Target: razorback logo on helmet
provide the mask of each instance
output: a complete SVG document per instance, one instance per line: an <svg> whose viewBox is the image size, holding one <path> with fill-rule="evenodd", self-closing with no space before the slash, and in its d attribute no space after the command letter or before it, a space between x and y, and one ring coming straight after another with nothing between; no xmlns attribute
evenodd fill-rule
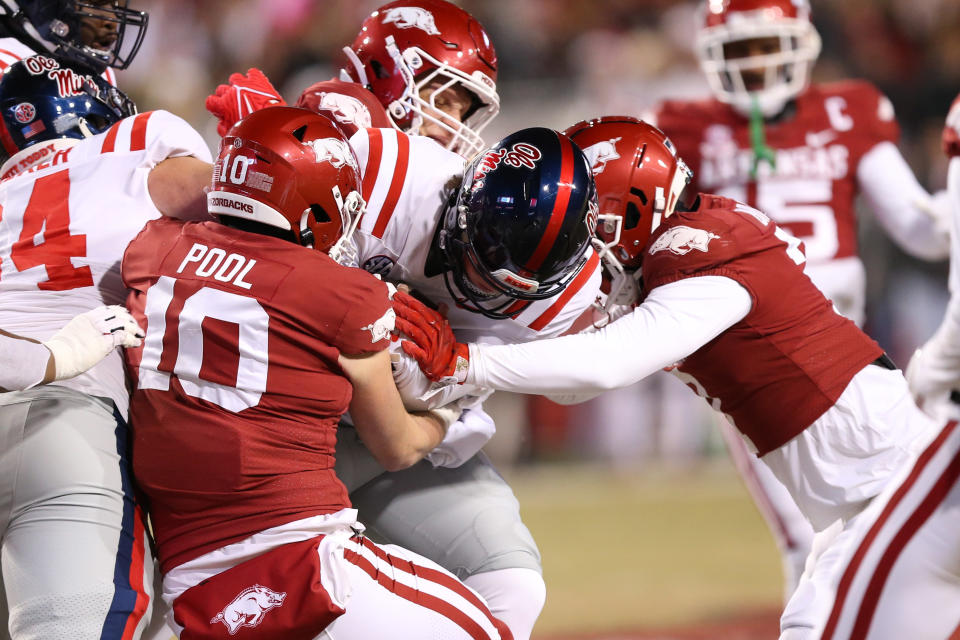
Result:
<svg viewBox="0 0 960 640"><path fill-rule="evenodd" d="M394 330L396 318L395 312L392 308L388 308L384 315L372 323L360 329L371 331L371 342L376 343L389 337Z"/></svg>
<svg viewBox="0 0 960 640"><path fill-rule="evenodd" d="M342 167L346 164L350 166L359 173L352 151L346 142L333 138L322 138L313 140L306 144L313 149L318 163L323 162L329 162L333 167L338 169Z"/></svg>
<svg viewBox="0 0 960 640"><path fill-rule="evenodd" d="M338 93L322 92L320 96L320 108L330 111L336 120L340 122L353 124L362 128L368 128L372 126L372 120L369 110L361 101L353 97Z"/></svg>
<svg viewBox="0 0 960 640"><path fill-rule="evenodd" d="M582 151L590 164L593 174L596 175L603 172L607 162L621 158L616 149L616 143L622 139L622 137L617 137L606 141L602 141L589 146Z"/></svg>
<svg viewBox="0 0 960 640"><path fill-rule="evenodd" d="M383 24L394 23L399 29L416 28L420 29L431 35L440 35L440 32L436 26L432 13L425 9L418 7L396 7L388 10L383 20Z"/></svg>
<svg viewBox="0 0 960 640"><path fill-rule="evenodd" d="M702 252L707 252L709 243L713 239L719 238L719 236L705 230L684 226L677 226L667 231L657 239L649 249L649 254L654 254L660 251L667 250L676 255L684 255L695 249Z"/></svg>
<svg viewBox="0 0 960 640"><path fill-rule="evenodd" d="M24 102L14 106L14 116L17 121L24 124L31 122L36 116L36 109L32 103Z"/></svg>
<svg viewBox="0 0 960 640"><path fill-rule="evenodd" d="M942 147L945 154L949 157L960 156L960 95L954 101L948 113L946 120L946 124L942 134Z"/></svg>
<svg viewBox="0 0 960 640"><path fill-rule="evenodd" d="M477 164L474 176L476 181L480 181L488 173L494 170L502 163L517 168L524 166L532 169L542 157L541 151L536 147L530 144L521 142L513 145L510 150L504 148L487 151Z"/></svg>
<svg viewBox="0 0 960 640"><path fill-rule="evenodd" d="M287 594L283 592L277 592L258 584L256 584L242 591L238 596L221 610L215 617L210 620L210 624L221 622L226 626L230 634L234 636L241 627L256 627L261 623L266 612L282 605Z"/></svg>

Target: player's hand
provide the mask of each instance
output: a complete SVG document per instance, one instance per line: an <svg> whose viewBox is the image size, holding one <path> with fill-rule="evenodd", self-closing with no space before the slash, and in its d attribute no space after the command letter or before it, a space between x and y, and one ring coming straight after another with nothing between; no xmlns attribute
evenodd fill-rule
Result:
<svg viewBox="0 0 960 640"><path fill-rule="evenodd" d="M916 350L909 362L904 375L914 399L921 408L931 402L935 403L947 397L952 390L956 389L960 390L960 357L952 355L943 347L936 334L928 342Z"/></svg>
<svg viewBox="0 0 960 640"><path fill-rule="evenodd" d="M228 79L229 84L218 86L214 94L207 97L205 104L207 110L218 119L217 132L223 137L235 123L249 114L270 106L283 106L287 104L261 70L251 67L246 74L234 73Z"/></svg>
<svg viewBox="0 0 960 640"><path fill-rule="evenodd" d="M409 337L401 342L401 349L417 361L425 375L432 381L444 384L464 382L469 368L469 351L467 346L457 341L447 320L443 315L427 306L407 293L399 291L393 296L393 304L397 317L397 328Z"/></svg>
<svg viewBox="0 0 960 640"><path fill-rule="evenodd" d="M144 331L124 307L117 305L99 307L76 316L44 344L54 357L55 371L55 380L62 380L79 375L98 363L117 346L130 347L140 346L145 335Z"/></svg>
<svg viewBox="0 0 960 640"><path fill-rule="evenodd" d="M953 157L960 156L960 95L954 101L947 115L945 127L942 134L942 145L944 153L949 157Z"/></svg>

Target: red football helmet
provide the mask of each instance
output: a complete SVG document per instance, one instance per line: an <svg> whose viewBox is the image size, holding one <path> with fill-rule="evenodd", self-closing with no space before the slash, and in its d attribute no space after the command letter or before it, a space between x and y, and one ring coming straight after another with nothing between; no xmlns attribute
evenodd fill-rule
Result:
<svg viewBox="0 0 960 640"><path fill-rule="evenodd" d="M703 20L696 44L697 53L712 90L719 100L729 104L742 114L749 115L755 103L764 116L769 117L779 113L788 101L803 91L808 84L811 68L821 49L821 40L810 19L808 0L706 0L703 9ZM745 74L763 76L760 83L745 80ZM763 46L748 47L750 40Z"/></svg>
<svg viewBox="0 0 960 640"><path fill-rule="evenodd" d="M384 5L372 13L363 23L361 30L352 45L343 49L347 60L341 72L341 79L360 83L373 92L387 110L393 126L409 133L418 134L425 121L434 123L453 135L446 147L468 158L484 147L480 132L499 111L499 99L496 89L497 61L495 50L482 26L467 12L445 0L398 0ZM460 126L435 116L435 99L440 93L458 84L472 94L473 101ZM425 100L420 94L420 90L431 84L440 83Z"/></svg>
<svg viewBox="0 0 960 640"><path fill-rule="evenodd" d="M346 264L356 263L356 253L350 240L365 205L361 196L361 180L357 160L343 132L331 119L304 109L284 106L266 108L251 114L236 123L222 140L218 157L214 166L212 190L208 195L208 209L213 214L245 219L291 231L299 243L329 254L333 259Z"/></svg>
<svg viewBox="0 0 960 640"><path fill-rule="evenodd" d="M596 232L597 248L612 281L608 301L617 304L633 303L645 246L653 231L674 212L682 192L692 178L692 172L677 154L674 145L660 130L643 121L628 116L608 116L571 125L565 132L583 151L592 168L597 190L600 214Z"/></svg>

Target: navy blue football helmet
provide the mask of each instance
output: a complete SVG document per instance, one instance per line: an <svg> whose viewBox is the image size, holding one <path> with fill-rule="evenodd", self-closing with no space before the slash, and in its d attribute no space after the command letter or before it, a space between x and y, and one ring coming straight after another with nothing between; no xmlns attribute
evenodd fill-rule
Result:
<svg viewBox="0 0 960 640"><path fill-rule="evenodd" d="M41 54L46 54L73 65L87 73L100 74L108 67L123 69L128 67L142 44L148 23L148 13L128 8L129 0L0 0L0 29Z"/></svg>
<svg viewBox="0 0 960 640"><path fill-rule="evenodd" d="M85 75L61 66L56 60L43 56L31 56L10 66L0 79L0 114L4 130L0 136L5 151L10 155L39 142L57 138L71 138L82 139L102 132L121 119L136 113L136 107L124 94L98 76Z"/></svg>
<svg viewBox="0 0 960 640"><path fill-rule="evenodd" d="M514 317L532 301L549 298L561 292L583 267L598 216L596 191L590 167L580 149L566 136L548 128L529 128L511 134L477 157L467 168L461 185L444 215L438 241L446 260L445 280L451 295L464 307L496 319Z"/></svg>

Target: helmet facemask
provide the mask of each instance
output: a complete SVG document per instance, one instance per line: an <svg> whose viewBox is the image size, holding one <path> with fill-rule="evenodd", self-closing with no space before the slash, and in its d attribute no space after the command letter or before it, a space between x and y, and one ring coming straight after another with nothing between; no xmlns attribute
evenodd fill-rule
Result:
<svg viewBox="0 0 960 640"><path fill-rule="evenodd" d="M480 133L499 112L499 98L492 80L482 72L476 71L473 77L431 56L419 47L411 47L399 54L392 37L387 37L387 47L406 86L403 95L389 105L387 111L392 123L396 128L412 134L421 134L421 127L427 122L437 125L452 136L444 147L469 159L485 146ZM436 98L446 90L458 86L463 87L474 100L461 123L442 112L435 104ZM437 81L439 85L429 91L427 100L422 97L423 90Z"/></svg>
<svg viewBox="0 0 960 640"><path fill-rule="evenodd" d="M821 50L820 37L808 19L783 17L773 18L766 17L761 9L754 12L738 12L730 14L726 23L703 28L697 38L696 47L701 66L717 99L730 105L744 116L749 116L755 106L764 117L772 117L781 111L787 103L805 89L809 81L811 69ZM779 44L778 51L737 57L728 56L732 47L746 46L748 41L770 40ZM750 74L761 69L764 79L761 88L750 87L743 74Z"/></svg>

